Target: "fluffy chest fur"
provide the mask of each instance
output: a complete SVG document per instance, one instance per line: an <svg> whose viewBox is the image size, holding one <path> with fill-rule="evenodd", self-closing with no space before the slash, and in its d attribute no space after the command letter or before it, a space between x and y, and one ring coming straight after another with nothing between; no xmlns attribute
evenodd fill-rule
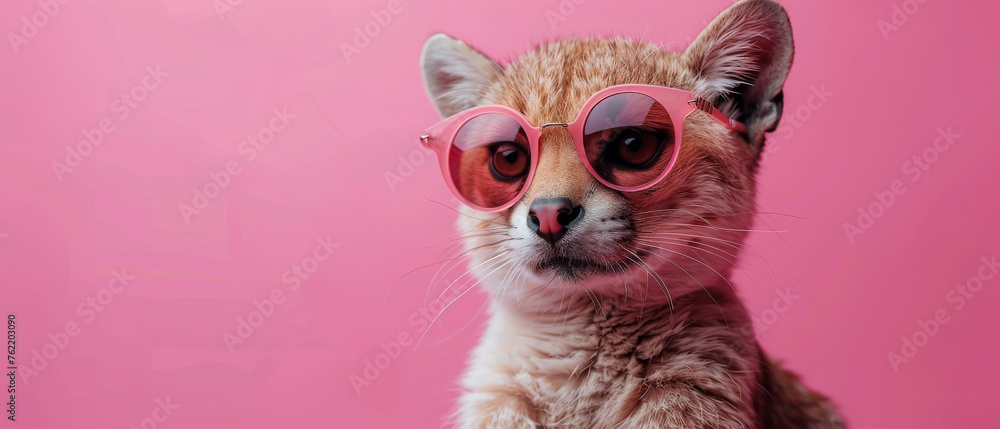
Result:
<svg viewBox="0 0 1000 429"><path fill-rule="evenodd" d="M474 393L463 398L464 405L491 408L490 415L502 416L510 406L543 427L633 427L657 422L639 407L657 395L668 399L662 406L664 423L670 422L671 414L700 420L711 427L726 427L718 413L701 405L692 393L709 397L732 412L756 417L756 413L742 397L758 396L761 392L754 378L742 374L760 373L760 354L754 343L742 334L747 323L745 310L719 289L713 297L704 292L678 298L672 310L669 306L639 309L635 297L631 303L596 302L585 296L567 304L566 312L542 316L501 309L492 318L481 345L474 354L472 368L463 379L463 385L472 392L489 392L479 395ZM496 400L496 392L514 400Z"/></svg>

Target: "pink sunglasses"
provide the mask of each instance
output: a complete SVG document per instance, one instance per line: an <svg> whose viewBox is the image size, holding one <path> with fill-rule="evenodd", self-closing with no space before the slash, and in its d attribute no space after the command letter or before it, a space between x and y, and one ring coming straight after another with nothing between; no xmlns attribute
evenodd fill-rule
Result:
<svg viewBox="0 0 1000 429"><path fill-rule="evenodd" d="M420 138L424 146L436 152L446 181L454 194L465 204L480 211L493 212L505 210L520 200L530 185L538 164L539 140L544 128L557 125L566 128L572 136L578 155L594 178L609 188L625 192L640 191L654 186L670 172L679 154L684 119L697 109L706 113L717 122L736 132L746 133L745 125L728 118L706 100L695 96L690 91L651 85L618 85L601 90L589 98L574 121L567 123L547 123L538 127L532 126L522 114L506 106L493 105L476 107L457 113L428 128Z"/></svg>

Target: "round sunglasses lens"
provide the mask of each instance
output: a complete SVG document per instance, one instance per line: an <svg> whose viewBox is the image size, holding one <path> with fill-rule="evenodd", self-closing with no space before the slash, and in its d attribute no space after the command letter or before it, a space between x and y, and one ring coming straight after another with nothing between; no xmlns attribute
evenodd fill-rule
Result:
<svg viewBox="0 0 1000 429"><path fill-rule="evenodd" d="M503 206L518 196L526 181L531 164L528 139L525 132L519 123L507 115L496 113L487 113L475 117L464 124L457 134L449 152L449 165L452 182L461 196L469 202L482 208L491 209Z"/></svg>
<svg viewBox="0 0 1000 429"><path fill-rule="evenodd" d="M653 182L668 168L674 157L675 137L674 125L670 116L662 105L647 95L636 93L619 93L599 101L587 116L583 133L584 145L588 161L599 176L611 184L622 187L639 187Z"/></svg>

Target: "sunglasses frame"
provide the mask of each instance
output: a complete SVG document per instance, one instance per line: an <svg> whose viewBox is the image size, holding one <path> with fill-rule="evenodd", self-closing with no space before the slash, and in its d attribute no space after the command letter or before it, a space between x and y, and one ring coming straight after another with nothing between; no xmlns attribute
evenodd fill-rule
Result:
<svg viewBox="0 0 1000 429"><path fill-rule="evenodd" d="M624 192L633 192L647 189L659 183L672 169L679 155L683 134L683 123L692 112L700 110L708 114L713 120L737 133L746 133L745 125L727 117L706 100L686 90L653 85L628 84L609 87L595 93L584 104L574 120L568 123L547 123L537 127L530 124L521 113L507 106L497 105L480 106L465 110L448 117L426 129L420 139L423 146L437 153L442 173L452 193L468 206L482 212L500 212L512 206L523 197L533 180L540 156L540 139L543 129L552 126L563 126L570 133L581 161L593 177L607 187ZM609 97L625 93L635 93L652 98L664 108L674 124L674 150L670 162L660 175L646 184L635 186L621 186L608 182L596 172L587 155L583 137L584 126L589 115L597 104ZM457 135L464 125L476 117L489 113L502 114L516 121L524 131L529 143L530 166L525 182L516 196L502 206L492 208L479 206L466 199L458 189L452 176L449 153Z"/></svg>

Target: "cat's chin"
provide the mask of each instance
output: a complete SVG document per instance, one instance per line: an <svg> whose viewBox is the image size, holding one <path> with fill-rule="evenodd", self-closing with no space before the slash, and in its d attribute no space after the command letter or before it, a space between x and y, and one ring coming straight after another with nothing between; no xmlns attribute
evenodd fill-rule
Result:
<svg viewBox="0 0 1000 429"><path fill-rule="evenodd" d="M611 274L614 270L613 265L603 262L563 256L556 256L539 261L534 268L537 273L544 275L548 274L569 282L585 280L590 277L603 274Z"/></svg>
<svg viewBox="0 0 1000 429"><path fill-rule="evenodd" d="M534 264L534 271L540 275L551 275L568 282L577 282L582 283L596 278L613 277L617 274L621 274L632 268L635 264L631 259L615 255L598 259L557 255L541 259ZM643 251L637 256L642 257L647 253Z"/></svg>
<svg viewBox="0 0 1000 429"><path fill-rule="evenodd" d="M541 272L532 272L528 281L520 287L502 289L490 289L494 297L501 306L521 313L558 314L565 314L570 308L582 305L586 307L598 300L604 305L608 304L620 306L634 302L654 306L659 301L667 302L669 298L662 293L661 286L652 279L645 285L646 278L642 269L633 264L623 273L620 268L616 271L595 270L591 268L588 274L582 277L573 277L560 274L560 270L576 270L573 274L580 274L580 268L551 268Z"/></svg>
<svg viewBox="0 0 1000 429"><path fill-rule="evenodd" d="M613 291L622 292L623 276L627 276L631 279L638 272L643 272L642 267L636 264L632 258L615 255L597 259L557 255L541 258L530 265L533 276L543 288L550 290L569 291L581 291L586 290L600 294ZM646 251L640 251L637 257L642 258L648 255Z"/></svg>

